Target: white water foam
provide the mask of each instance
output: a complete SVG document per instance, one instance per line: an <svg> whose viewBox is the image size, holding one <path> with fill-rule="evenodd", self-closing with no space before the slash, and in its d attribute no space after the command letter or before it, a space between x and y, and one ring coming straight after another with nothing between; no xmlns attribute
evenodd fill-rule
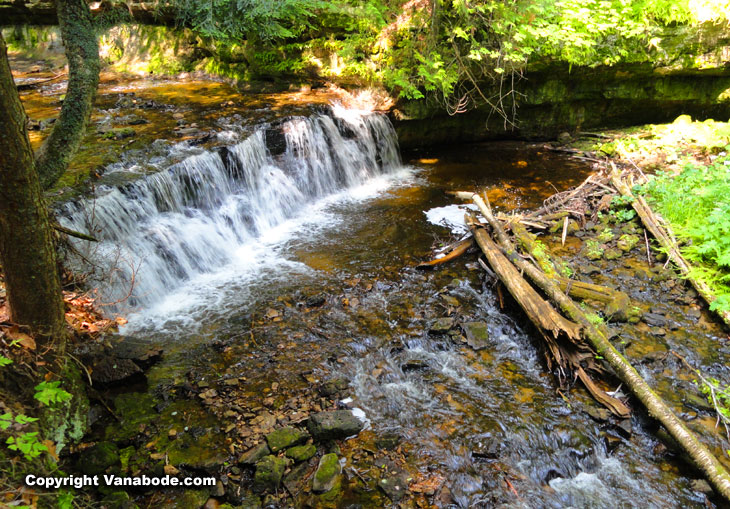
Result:
<svg viewBox="0 0 730 509"><path fill-rule="evenodd" d="M239 144L190 156L169 168L121 186L101 189L96 198L66 204L60 211L61 222L67 227L93 234L102 241L92 246L79 242L76 247L99 267L97 284L104 301L121 303L111 307L112 312L134 311L131 322L149 322L148 318L176 315L204 299L221 299L225 286L232 281L241 282L268 272L306 272L307 266L281 258L280 245L302 233L310 234L335 225L340 219L328 210L333 205L372 198L392 186L409 181L415 172L401 166L395 131L385 116L334 107L330 113L307 118L292 118L275 129L282 142L274 155L268 148L267 136L274 128L262 128Z"/></svg>

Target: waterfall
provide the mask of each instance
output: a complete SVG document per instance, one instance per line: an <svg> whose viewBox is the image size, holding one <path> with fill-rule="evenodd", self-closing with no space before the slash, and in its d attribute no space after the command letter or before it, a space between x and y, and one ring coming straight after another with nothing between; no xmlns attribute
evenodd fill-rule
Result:
<svg viewBox="0 0 730 509"><path fill-rule="evenodd" d="M105 302L124 301L126 306L143 307L163 297L194 276L211 272L228 263L235 247L255 240L267 230L305 211L316 201L334 193L362 184L374 177L392 172L401 165L395 130L383 114L352 111L336 106L314 116L291 118L275 126L263 126L241 143L204 152L190 157L165 169L121 186L101 186L93 198L66 203L59 208L59 220L65 227L95 235L100 243L74 242L77 263L88 272L90 263L96 268L91 284L98 287Z"/></svg>

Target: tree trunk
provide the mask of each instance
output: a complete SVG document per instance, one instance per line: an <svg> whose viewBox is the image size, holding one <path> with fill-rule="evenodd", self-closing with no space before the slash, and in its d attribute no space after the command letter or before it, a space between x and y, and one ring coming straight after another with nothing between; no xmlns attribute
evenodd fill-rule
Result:
<svg viewBox="0 0 730 509"><path fill-rule="evenodd" d="M60 116L51 133L38 152L36 160L36 167L44 190L52 187L65 172L71 159L76 152L83 138L86 126L91 114L99 80L100 65L98 43L89 8L85 0L56 0L56 8L69 69L69 77L66 97L63 104Z"/></svg>
<svg viewBox="0 0 730 509"><path fill-rule="evenodd" d="M37 335L37 340L41 349L53 342L55 354L62 353L65 346L65 325L64 308L51 227L26 129L26 116L14 83L7 58L7 51L4 39L0 36L0 123L3 131L0 137L0 259L4 275L11 320L16 323L29 326Z"/></svg>

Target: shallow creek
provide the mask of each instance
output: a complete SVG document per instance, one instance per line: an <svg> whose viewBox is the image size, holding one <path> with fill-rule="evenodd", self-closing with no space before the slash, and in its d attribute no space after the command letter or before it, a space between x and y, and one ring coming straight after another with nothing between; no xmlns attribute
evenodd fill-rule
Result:
<svg viewBox="0 0 730 509"><path fill-rule="evenodd" d="M392 130L386 117L338 108L289 120L282 129L287 147L274 155L256 124L272 117L243 120L246 100L230 97L241 107L223 123L209 122L218 137L203 148L171 143L158 153L151 141L109 169L94 201L75 201L59 208L62 222L79 230L91 225L105 242L92 254L125 266L103 298L110 302L127 293L131 275L138 279L132 298L111 308L130 319L120 334L162 347L164 359L148 373L147 393L174 400L186 384L241 377L235 400L254 417L266 408L283 423L307 413L320 397L316 388L328 380L347 380L338 396L351 398L370 420L370 428L342 448L351 465L367 463L365 451L384 447L382 437L393 437L410 471L442 479L452 494L435 503L463 507L705 507L705 497L689 485L698 475L656 439L656 427L638 407L631 420L620 424L585 413L596 406L581 388L558 392L557 378L546 372L538 337L508 298L502 309L495 285L469 256L427 273L413 269L416 263L430 256L432 244L450 240L451 230L428 222L425 211L453 203L444 190L488 188L493 204L501 210L535 207L551 193L579 184L591 168L535 145L509 142L454 147L398 157ZM617 285L644 307L662 314L669 323L660 332L644 323L616 327L617 341L664 398L721 454L712 416L704 409L687 373L666 352L672 348L717 378L728 380L728 339L657 270L649 270L640 247L635 254L611 265L599 261L593 282ZM436 320L450 315L458 322L486 322L489 334L488 348L475 351L459 339L429 332ZM382 493L358 490L355 476L341 501L375 508L388 503ZM172 112L155 110L165 122L144 129L173 129ZM228 422L218 418L207 421L221 439ZM573 237L561 252L576 258L580 245ZM109 102L130 89L108 84ZM145 91L163 104L165 85ZM256 99L267 113L274 99ZM211 115L213 102L195 110ZM168 411L169 426L183 427ZM245 429L241 435L244 445L251 443ZM235 147L222 152L210 145Z"/></svg>

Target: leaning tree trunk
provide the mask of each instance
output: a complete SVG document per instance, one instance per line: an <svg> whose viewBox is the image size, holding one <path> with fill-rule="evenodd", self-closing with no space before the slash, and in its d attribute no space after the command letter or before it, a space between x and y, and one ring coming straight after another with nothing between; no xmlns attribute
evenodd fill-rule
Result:
<svg viewBox="0 0 730 509"><path fill-rule="evenodd" d="M63 104L60 116L51 133L38 152L36 160L36 166L44 189L48 189L56 183L66 170L71 159L76 152L83 138L86 124L90 117L99 80L100 64L98 42L87 0L56 0L56 8L69 69L69 77L66 97Z"/></svg>
<svg viewBox="0 0 730 509"><path fill-rule="evenodd" d="M61 289L51 228L26 128L26 116L18 95L10 70L5 42L0 33L0 125L3 131L0 137L0 261L4 275L11 320L16 323L29 326L36 335L41 347L54 343L55 354L62 353L65 345L65 320Z"/></svg>

